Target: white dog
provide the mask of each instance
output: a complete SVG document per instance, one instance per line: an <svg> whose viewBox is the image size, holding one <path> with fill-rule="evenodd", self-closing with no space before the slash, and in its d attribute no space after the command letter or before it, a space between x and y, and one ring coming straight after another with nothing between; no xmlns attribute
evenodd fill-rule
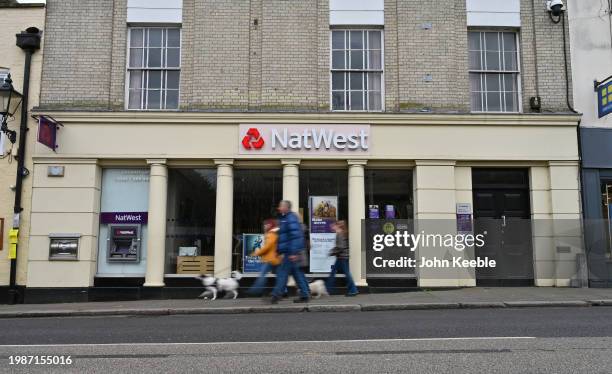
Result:
<svg viewBox="0 0 612 374"><path fill-rule="evenodd" d="M208 299L208 296L212 296L210 300L216 300L218 291L229 293L229 292L233 293L233 299L237 299L238 293L237 288L238 290L239 285L238 281L242 278L242 274L237 271L232 271L230 278L226 278L218 279L214 277L209 275L205 275L201 277L198 277L202 282L206 289L198 298Z"/></svg>
<svg viewBox="0 0 612 374"><path fill-rule="evenodd" d="M323 280L316 280L310 283L309 284L309 289L312 296L317 299L319 298L323 295L324 296L329 296L328 292L326 288L325 283Z"/></svg>

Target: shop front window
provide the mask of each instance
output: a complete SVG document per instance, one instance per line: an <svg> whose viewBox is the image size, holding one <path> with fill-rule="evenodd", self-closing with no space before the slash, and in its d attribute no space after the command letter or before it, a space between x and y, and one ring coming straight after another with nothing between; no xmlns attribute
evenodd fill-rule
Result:
<svg viewBox="0 0 612 374"><path fill-rule="evenodd" d="M235 169L234 174L233 230L234 242L232 253L232 270L237 270L248 273L257 273L258 264L252 263L244 268L245 261L259 261L248 256L255 249L253 246L261 245L263 238L263 220L276 217L276 206L282 198L282 169ZM246 242L248 248L242 248Z"/></svg>
<svg viewBox="0 0 612 374"><path fill-rule="evenodd" d="M204 274L213 272L214 256L216 205L216 169L170 169L168 173L168 190L165 274Z"/></svg>
<svg viewBox="0 0 612 374"><path fill-rule="evenodd" d="M366 199L366 218L374 219L378 218L413 219L413 193L412 170L390 169L370 169L366 171L365 179Z"/></svg>
<svg viewBox="0 0 612 374"><path fill-rule="evenodd" d="M608 257L612 257L612 181L604 181L601 183L602 203L602 216L604 220L606 228L606 236L607 248L606 253Z"/></svg>
<svg viewBox="0 0 612 374"><path fill-rule="evenodd" d="M310 273L329 273L335 258L328 255L335 242L335 235L331 224L337 220L348 220L348 173L347 169L331 170L315 170L305 169L300 171L299 183L300 187L300 201L299 208L293 207L303 219L307 246L306 248L308 261L307 265Z"/></svg>

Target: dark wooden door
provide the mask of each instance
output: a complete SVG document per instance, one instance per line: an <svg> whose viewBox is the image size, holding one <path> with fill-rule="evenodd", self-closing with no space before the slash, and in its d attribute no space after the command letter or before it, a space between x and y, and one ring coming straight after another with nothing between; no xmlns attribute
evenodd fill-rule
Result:
<svg viewBox="0 0 612 374"><path fill-rule="evenodd" d="M497 268L477 268L476 273L477 284L494 286L515 285L533 285L533 251L532 247L528 174L526 169L473 169L473 190L475 229L477 233L486 232L485 246L476 249L476 257L487 257L497 262Z"/></svg>

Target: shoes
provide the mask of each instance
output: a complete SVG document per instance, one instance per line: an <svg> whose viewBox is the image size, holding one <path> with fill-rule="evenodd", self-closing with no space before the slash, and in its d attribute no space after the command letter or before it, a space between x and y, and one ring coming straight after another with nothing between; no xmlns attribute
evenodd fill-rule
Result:
<svg viewBox="0 0 612 374"><path fill-rule="evenodd" d="M280 299L278 296L273 295L270 300L270 304L278 304L278 303Z"/></svg>
<svg viewBox="0 0 612 374"><path fill-rule="evenodd" d="M311 300L310 299L309 297L299 297L301 298L294 299L293 302L296 303L307 303Z"/></svg>
<svg viewBox="0 0 612 374"><path fill-rule="evenodd" d="M345 297L354 297L358 295L358 292L354 292L356 293L349 293L345 294Z"/></svg>

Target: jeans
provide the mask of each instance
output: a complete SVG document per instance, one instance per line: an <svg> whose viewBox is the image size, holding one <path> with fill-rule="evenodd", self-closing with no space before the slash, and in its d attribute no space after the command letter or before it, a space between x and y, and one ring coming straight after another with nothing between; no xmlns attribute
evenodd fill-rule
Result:
<svg viewBox="0 0 612 374"><path fill-rule="evenodd" d="M305 277L300 268L300 261L293 261L289 260L289 256L285 255L277 270L276 284L274 289L271 294L276 297L281 297L285 291L289 275L292 275L299 289L301 298L309 298L309 287Z"/></svg>
<svg viewBox="0 0 612 374"><path fill-rule="evenodd" d="M326 287L329 293L333 292L335 285L335 276L338 271L344 273L345 275L348 290L347 291L348 294L357 294L358 292L357 288L350 272L348 259L342 258L337 258L335 263L329 276L326 282Z"/></svg>
<svg viewBox="0 0 612 374"><path fill-rule="evenodd" d="M267 280L266 275L270 272L274 270L274 266L269 263L264 263L262 265L260 274L252 286L248 289L247 293L253 295L261 295L266 284Z"/></svg>

